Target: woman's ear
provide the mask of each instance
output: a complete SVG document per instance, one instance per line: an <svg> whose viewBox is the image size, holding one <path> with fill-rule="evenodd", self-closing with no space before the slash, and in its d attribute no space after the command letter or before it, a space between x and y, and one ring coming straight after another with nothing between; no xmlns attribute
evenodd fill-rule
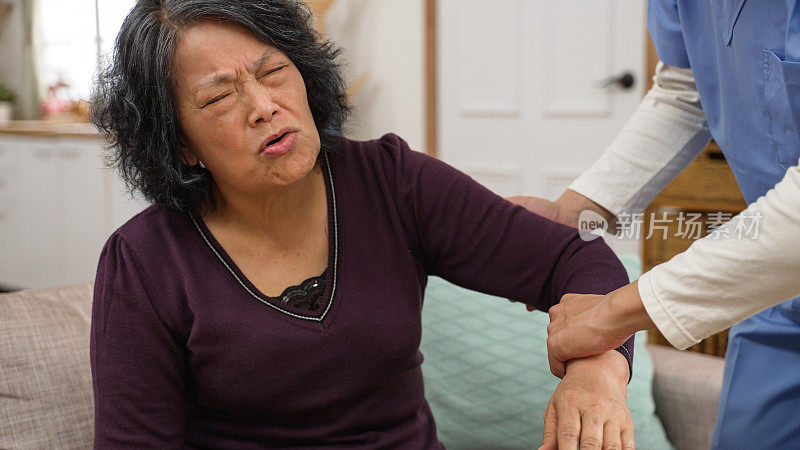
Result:
<svg viewBox="0 0 800 450"><path fill-rule="evenodd" d="M188 166L193 166L198 164L199 160L195 155L185 147L181 147L180 152L181 159L184 164Z"/></svg>
<svg viewBox="0 0 800 450"><path fill-rule="evenodd" d="M199 164L199 159L192 149L186 144L180 135L178 141L179 147L180 157L183 163L188 166L193 166Z"/></svg>

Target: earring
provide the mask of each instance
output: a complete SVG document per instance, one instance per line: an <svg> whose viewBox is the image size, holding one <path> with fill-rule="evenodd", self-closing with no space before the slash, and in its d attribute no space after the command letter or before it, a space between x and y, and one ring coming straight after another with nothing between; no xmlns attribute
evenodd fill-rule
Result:
<svg viewBox="0 0 800 450"><path fill-rule="evenodd" d="M202 169L206 169L206 167L202 161L198 160L198 164Z"/></svg>

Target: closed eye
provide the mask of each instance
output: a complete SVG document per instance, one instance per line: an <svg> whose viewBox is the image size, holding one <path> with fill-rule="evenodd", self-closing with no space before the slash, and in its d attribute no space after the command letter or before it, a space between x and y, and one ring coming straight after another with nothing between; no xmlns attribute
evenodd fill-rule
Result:
<svg viewBox="0 0 800 450"><path fill-rule="evenodd" d="M230 95L230 93L226 93L215 98L205 104L204 107L215 103L225 98Z"/></svg>
<svg viewBox="0 0 800 450"><path fill-rule="evenodd" d="M214 98L202 106L204 108L207 106L214 104L231 95L230 91L229 93L224 94ZM259 77L257 78L260 80L265 77L278 71L288 66L288 65L284 64L284 65L279 66L268 71Z"/></svg>
<svg viewBox="0 0 800 450"><path fill-rule="evenodd" d="M286 65L282 65L282 66L277 67L270 70L265 73L259 77L259 79L263 78L286 67L288 67Z"/></svg>

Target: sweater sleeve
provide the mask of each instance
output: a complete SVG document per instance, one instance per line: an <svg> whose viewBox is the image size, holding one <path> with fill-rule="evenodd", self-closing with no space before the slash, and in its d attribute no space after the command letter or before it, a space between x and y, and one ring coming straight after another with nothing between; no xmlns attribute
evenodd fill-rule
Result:
<svg viewBox="0 0 800 450"><path fill-rule="evenodd" d="M95 284L91 330L91 366L93 379L95 410L95 448L174 448L183 446L186 420L184 389L184 350L166 324L165 314L158 304L157 292L146 284L147 276L130 245L115 233L107 242L101 254Z"/></svg>
<svg viewBox="0 0 800 450"><path fill-rule="evenodd" d="M410 150L405 142L393 135L387 135L381 141L384 147L395 153L398 204L407 210L401 215L407 218L407 226L417 238L418 251L428 274L440 276L462 287L494 295L518 300L545 312L566 293L605 294L626 284L628 280L623 266L603 240L584 241L575 229L549 220L504 200L459 171L432 157ZM620 352L630 360L632 349L632 338Z"/></svg>

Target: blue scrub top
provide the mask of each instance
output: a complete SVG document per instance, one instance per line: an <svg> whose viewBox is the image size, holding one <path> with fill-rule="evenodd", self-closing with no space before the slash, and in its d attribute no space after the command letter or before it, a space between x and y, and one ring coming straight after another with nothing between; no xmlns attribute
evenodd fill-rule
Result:
<svg viewBox="0 0 800 450"><path fill-rule="evenodd" d="M649 0L648 26L659 56L664 63L692 69L711 133L720 146L735 175L746 201L751 203L773 188L784 176L789 167L797 165L800 154L800 8L797 0ZM726 357L726 364L712 449L716 450L745 448L800 449L800 374L800 298L796 298L748 318L731 329Z"/></svg>
<svg viewBox="0 0 800 450"><path fill-rule="evenodd" d="M712 135L719 145L732 169L746 201L750 204L771 189L785 176L786 169L797 164L800 157L800 47L800 4L795 0L649 0L647 24L660 59L666 64L692 69L705 115Z"/></svg>

